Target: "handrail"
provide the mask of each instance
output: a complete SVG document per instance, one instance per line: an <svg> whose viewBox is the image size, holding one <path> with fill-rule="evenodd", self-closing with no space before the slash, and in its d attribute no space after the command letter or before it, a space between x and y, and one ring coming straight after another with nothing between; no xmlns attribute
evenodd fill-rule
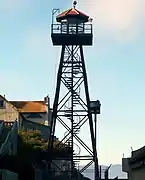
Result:
<svg viewBox="0 0 145 180"><path fill-rule="evenodd" d="M12 125L16 122L14 121L4 121L4 125L7 127L14 126Z"/></svg>
<svg viewBox="0 0 145 180"><path fill-rule="evenodd" d="M17 147L17 142L14 140L17 140L13 137L17 136L17 122L16 120L13 124L12 128L11 129L7 135L7 136L3 144L1 145L0 150L0 155L3 155L8 153L9 154L14 154L17 152L11 152L14 150L11 150L11 143L13 143L14 144L15 142Z"/></svg>
<svg viewBox="0 0 145 180"><path fill-rule="evenodd" d="M84 34L92 34L92 24L79 24L81 25L73 24L52 24L51 29L52 34L76 34L76 35L82 34L86 35Z"/></svg>
<svg viewBox="0 0 145 180"><path fill-rule="evenodd" d="M0 135L1 135L4 127L4 123L3 120L0 124Z"/></svg>

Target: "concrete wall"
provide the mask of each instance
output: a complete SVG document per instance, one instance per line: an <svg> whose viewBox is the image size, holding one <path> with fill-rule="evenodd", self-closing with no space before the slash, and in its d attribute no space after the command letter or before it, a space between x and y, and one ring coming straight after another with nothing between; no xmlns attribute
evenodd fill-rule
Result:
<svg viewBox="0 0 145 180"><path fill-rule="evenodd" d="M6 101L4 101L4 108L0 108L0 120L9 121L13 121L17 119L18 119L19 115L18 111L14 108L12 104L11 104ZM0 96L0 101L3 100Z"/></svg>
<svg viewBox="0 0 145 180"><path fill-rule="evenodd" d="M142 166L141 168L142 162L135 163L135 164L130 167L128 162L128 158L123 158L122 161L122 171L127 173L128 175L128 180L145 180L145 167Z"/></svg>
<svg viewBox="0 0 145 180"><path fill-rule="evenodd" d="M122 158L122 171L128 173L130 171L129 162L129 158Z"/></svg>
<svg viewBox="0 0 145 180"><path fill-rule="evenodd" d="M133 170L131 173L130 179L133 180L145 180L145 166L144 168Z"/></svg>
<svg viewBox="0 0 145 180"><path fill-rule="evenodd" d="M0 171L0 175L1 173L2 180L18 180L18 175L15 173L8 170L3 170L5 169L1 170Z"/></svg>

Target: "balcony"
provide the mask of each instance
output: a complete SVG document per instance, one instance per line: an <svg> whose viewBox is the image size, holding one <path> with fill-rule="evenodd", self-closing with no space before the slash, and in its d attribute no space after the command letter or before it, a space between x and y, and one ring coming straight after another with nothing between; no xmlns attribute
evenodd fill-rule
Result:
<svg viewBox="0 0 145 180"><path fill-rule="evenodd" d="M51 34L53 45L89 45L87 46L92 45L92 24L70 24L63 23L59 24L52 24L51 29Z"/></svg>

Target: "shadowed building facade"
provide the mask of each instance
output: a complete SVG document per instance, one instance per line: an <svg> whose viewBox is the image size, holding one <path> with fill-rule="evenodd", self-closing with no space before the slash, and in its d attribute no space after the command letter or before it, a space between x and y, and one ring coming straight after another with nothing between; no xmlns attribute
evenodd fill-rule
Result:
<svg viewBox="0 0 145 180"><path fill-rule="evenodd" d="M127 158L123 158L122 161L122 169L124 173L125 171L128 175L128 180L144 180L145 178L145 146L137 150L133 151L132 150L131 157Z"/></svg>

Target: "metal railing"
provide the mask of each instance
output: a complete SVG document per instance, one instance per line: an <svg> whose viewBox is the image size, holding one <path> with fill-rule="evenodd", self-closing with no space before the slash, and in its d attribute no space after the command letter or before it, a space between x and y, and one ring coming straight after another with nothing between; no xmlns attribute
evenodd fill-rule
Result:
<svg viewBox="0 0 145 180"><path fill-rule="evenodd" d="M4 126L4 121L1 121L0 124L0 136L1 136Z"/></svg>
<svg viewBox="0 0 145 180"><path fill-rule="evenodd" d="M11 128L9 131L5 140L1 146L0 149L0 155L3 156L5 154L13 154L13 155L17 153L17 121L13 122L9 123L11 122L4 122L6 127L8 127L8 125L12 127ZM5 128L4 126L3 128Z"/></svg>
<svg viewBox="0 0 145 180"><path fill-rule="evenodd" d="M15 122L16 121L4 121L4 125L7 127L12 127Z"/></svg>
<svg viewBox="0 0 145 180"><path fill-rule="evenodd" d="M76 35L74 34L78 35L85 34L83 35L88 34L92 34L92 24L70 24L62 23L60 24L52 24L51 26L51 30L52 34L68 34L68 35L72 34Z"/></svg>

